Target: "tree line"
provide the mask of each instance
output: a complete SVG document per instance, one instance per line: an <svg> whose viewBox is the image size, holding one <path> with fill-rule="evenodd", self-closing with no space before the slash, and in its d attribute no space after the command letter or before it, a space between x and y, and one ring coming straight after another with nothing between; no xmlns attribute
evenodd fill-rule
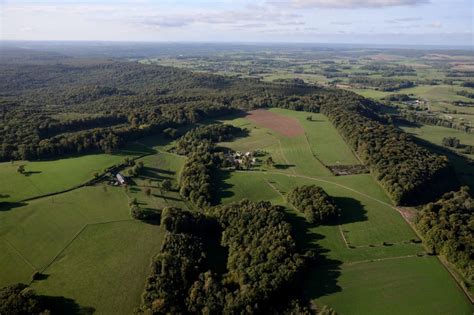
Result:
<svg viewBox="0 0 474 315"><path fill-rule="evenodd" d="M215 142L232 139L244 132L241 128L223 124L212 124L210 125L198 127L189 131L176 141L176 146L173 150L179 154L187 155L188 157L183 167L180 180L180 194L199 208L208 207L213 201L213 192L214 190L212 178L218 167L223 163L224 159L221 153L216 152Z"/></svg>
<svg viewBox="0 0 474 315"><path fill-rule="evenodd" d="M459 191L455 191L444 194L442 198L435 202L425 205L418 215L417 219L416 226L423 236L425 243L432 252L443 255L463 273L469 281L474 281L474 236L473 232L474 212L474 199L470 196L468 187L462 187Z"/></svg>

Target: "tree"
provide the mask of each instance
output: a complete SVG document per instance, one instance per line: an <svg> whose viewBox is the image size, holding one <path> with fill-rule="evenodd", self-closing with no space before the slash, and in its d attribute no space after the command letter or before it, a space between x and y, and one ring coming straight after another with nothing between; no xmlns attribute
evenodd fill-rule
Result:
<svg viewBox="0 0 474 315"><path fill-rule="evenodd" d="M17 172L21 174L25 174L25 165L19 165L17 169Z"/></svg>
<svg viewBox="0 0 474 315"><path fill-rule="evenodd" d="M313 121L313 116L311 115L309 116L308 117L307 115L306 120L311 121Z"/></svg>
<svg viewBox="0 0 474 315"><path fill-rule="evenodd" d="M163 179L162 186L161 184L162 189L166 191L170 191L172 188L172 184L171 180L167 179L165 179L164 181Z"/></svg>
<svg viewBox="0 0 474 315"><path fill-rule="evenodd" d="M145 194L149 197L151 194L151 189L150 188L146 188L145 190Z"/></svg>
<svg viewBox="0 0 474 315"><path fill-rule="evenodd" d="M274 162L271 156L269 156L266 160L265 162L267 166L268 167L272 167L274 166Z"/></svg>
<svg viewBox="0 0 474 315"><path fill-rule="evenodd" d="M44 309L34 291L24 284L16 284L11 286L5 287L0 289L0 314L18 315L27 314L46 314Z"/></svg>

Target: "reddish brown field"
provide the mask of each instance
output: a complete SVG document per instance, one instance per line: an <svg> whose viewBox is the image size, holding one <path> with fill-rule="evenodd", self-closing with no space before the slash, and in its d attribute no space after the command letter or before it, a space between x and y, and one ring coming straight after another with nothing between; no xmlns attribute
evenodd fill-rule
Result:
<svg viewBox="0 0 474 315"><path fill-rule="evenodd" d="M304 130L297 119L285 116L280 115L267 110L259 109L258 110L248 111L246 118L260 126L264 127L277 132L284 136L291 137L299 136L304 134Z"/></svg>

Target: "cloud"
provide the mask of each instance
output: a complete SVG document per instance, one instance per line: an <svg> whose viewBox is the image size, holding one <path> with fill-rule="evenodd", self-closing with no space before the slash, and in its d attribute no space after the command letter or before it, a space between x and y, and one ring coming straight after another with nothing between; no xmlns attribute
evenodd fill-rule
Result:
<svg viewBox="0 0 474 315"><path fill-rule="evenodd" d="M428 27L435 28L442 28L443 26L441 22L437 21L433 22L428 25Z"/></svg>
<svg viewBox="0 0 474 315"><path fill-rule="evenodd" d="M406 17L402 18L398 18L390 19L385 20L386 23L395 24L399 24L407 22L415 22L423 20L423 18L419 17Z"/></svg>
<svg viewBox="0 0 474 315"><path fill-rule="evenodd" d="M276 0L270 0L266 3L282 6L288 5L299 8L325 8L348 9L371 8L378 8L398 6L413 6L421 4L429 3L431 0L285 0L280 1Z"/></svg>
<svg viewBox="0 0 474 315"><path fill-rule="evenodd" d="M305 23L302 19L301 15L293 13L270 10L265 10L260 7L251 10L247 9L232 11L196 11L185 13L172 13L168 12L165 14L157 13L152 13L137 15L131 18L134 24L167 28L179 28L199 24L241 26L249 28L255 25L264 26L262 25L269 24L285 26L304 25Z"/></svg>

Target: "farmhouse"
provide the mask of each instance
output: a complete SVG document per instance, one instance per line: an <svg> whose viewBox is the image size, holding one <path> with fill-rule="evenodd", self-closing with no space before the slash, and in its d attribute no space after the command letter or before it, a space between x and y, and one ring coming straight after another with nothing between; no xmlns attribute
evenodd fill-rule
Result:
<svg viewBox="0 0 474 315"><path fill-rule="evenodd" d="M116 177L118 181L121 185L126 185L126 181L124 176L122 174L118 173L117 172Z"/></svg>

